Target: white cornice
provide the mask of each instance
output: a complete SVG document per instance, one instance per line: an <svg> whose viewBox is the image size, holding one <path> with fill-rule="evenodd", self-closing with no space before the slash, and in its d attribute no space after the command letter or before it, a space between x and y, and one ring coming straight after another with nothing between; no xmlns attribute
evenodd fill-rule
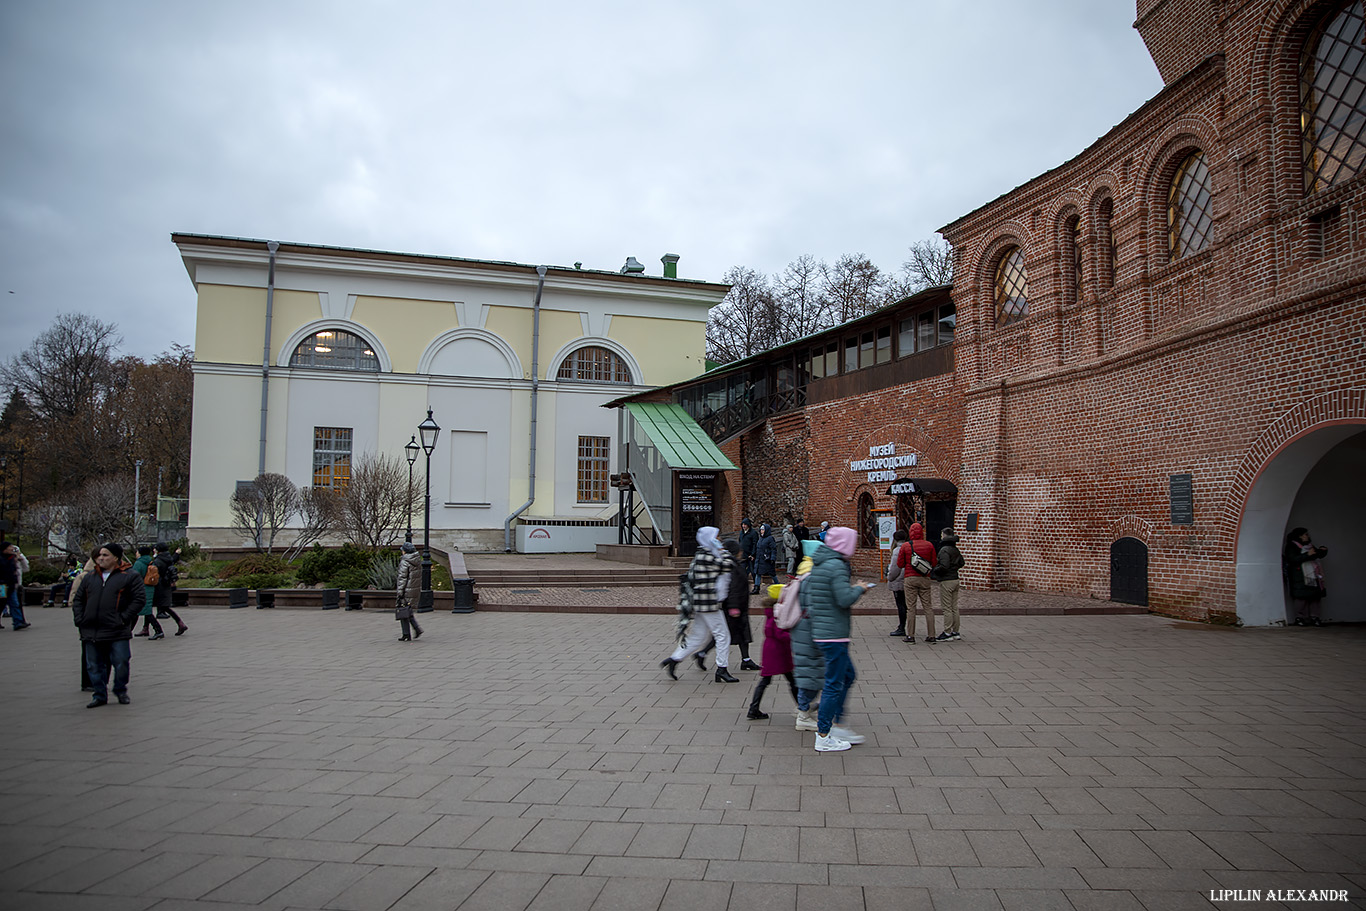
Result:
<svg viewBox="0 0 1366 911"><path fill-rule="evenodd" d="M289 251L276 256L277 287L282 286L281 274L346 274L359 284L354 293L367 293L364 279L395 279L444 288L454 285L525 289L529 308L537 282L537 274L526 272L524 267L472 266L459 263L422 260L374 259L358 255L323 254ZM647 278L625 282L589 273L580 275L558 271L546 275L545 291L553 293L637 300L642 304L669 304L690 308L709 308L719 304L725 294L725 286ZM243 267L252 274L249 286L265 287L269 257L266 250L185 242L178 245L188 272L196 285L206 279L200 275L201 267L228 267L234 272ZM472 296L467 293L449 294L430 296L436 300L461 300ZM237 276L238 285L247 276Z"/></svg>

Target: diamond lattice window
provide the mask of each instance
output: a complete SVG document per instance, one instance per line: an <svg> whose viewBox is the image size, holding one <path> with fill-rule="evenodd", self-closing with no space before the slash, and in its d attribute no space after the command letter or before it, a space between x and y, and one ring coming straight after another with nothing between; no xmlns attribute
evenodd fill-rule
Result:
<svg viewBox="0 0 1366 911"><path fill-rule="evenodd" d="M308 367L378 372L380 368L378 359L370 343L355 334L339 329L327 329L319 332L301 342L291 355L290 367Z"/></svg>
<svg viewBox="0 0 1366 911"><path fill-rule="evenodd" d="M1318 192L1350 178L1360 172L1366 159L1366 140L1362 137L1366 122L1366 53L1366 19L1363 15L1363 3L1359 1L1348 4L1316 30L1306 43L1301 61L1301 114L1305 169L1306 194Z"/></svg>
<svg viewBox="0 0 1366 911"><path fill-rule="evenodd" d="M1012 247L1002 257L996 270L995 291L998 324L1010 323L1024 318L1028 311L1028 278L1022 253L1019 247Z"/></svg>
<svg viewBox="0 0 1366 911"><path fill-rule="evenodd" d="M1205 156L1202 152L1195 152L1183 161L1173 179L1169 195L1169 233L1170 253L1173 260L1196 253L1204 249L1210 241L1213 229L1211 180Z"/></svg>

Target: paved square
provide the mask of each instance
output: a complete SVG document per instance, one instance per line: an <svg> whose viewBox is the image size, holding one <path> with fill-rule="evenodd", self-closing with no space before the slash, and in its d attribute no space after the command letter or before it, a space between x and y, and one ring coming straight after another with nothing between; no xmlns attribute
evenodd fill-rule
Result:
<svg viewBox="0 0 1366 911"><path fill-rule="evenodd" d="M815 754L811 735L795 733L786 686L769 687L766 723L744 720L755 674L726 686L690 667L673 683L656 666L670 646L671 619L650 615L427 614L423 639L401 644L391 615L376 613L189 609L186 637L135 641L130 705L87 710L78 686L78 640L66 611L32 610L33 629L1 632L0 909L258 909L576 911L580 909L1117 909L1366 907L1366 629L1224 630L1145 616L966 616L963 642L913 646L889 637L886 617L855 617L853 653L859 673L847 719L869 742L842 754ZM1342 889L1348 902L1210 902L1211 890Z"/></svg>

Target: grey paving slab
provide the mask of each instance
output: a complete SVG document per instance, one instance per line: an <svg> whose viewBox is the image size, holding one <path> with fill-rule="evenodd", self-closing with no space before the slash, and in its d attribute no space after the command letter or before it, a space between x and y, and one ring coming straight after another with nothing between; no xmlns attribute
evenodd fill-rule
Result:
<svg viewBox="0 0 1366 911"><path fill-rule="evenodd" d="M951 649L891 642L882 617L855 617L853 655L860 672L846 718L869 742L844 754L814 754L810 735L794 731L784 691L768 723L743 718L755 675L727 687L694 670L671 682L658 669L671 623L658 615L433 614L419 643L396 643L389 615L372 613L190 609L191 636L135 645L131 706L87 711L71 677L72 630L55 612L36 612L21 662L0 661L0 684L26 697L0 703L0 907L189 910L549 909L785 908L1208 908L1205 890L1274 882L1287 889L1339 885L1366 904L1366 629L1212 631L1151 616L968 616L972 635ZM603 640L614 642L612 662L600 661Z"/></svg>

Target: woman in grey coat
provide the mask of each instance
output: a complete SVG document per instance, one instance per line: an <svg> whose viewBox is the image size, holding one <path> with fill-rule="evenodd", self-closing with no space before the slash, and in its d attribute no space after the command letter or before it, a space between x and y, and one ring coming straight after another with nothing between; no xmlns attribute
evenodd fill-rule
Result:
<svg viewBox="0 0 1366 911"><path fill-rule="evenodd" d="M420 599L421 587L421 558L413 544L406 541L401 547L402 553L398 566L396 618L401 624L402 634L399 641L409 641L420 637L423 631L417 622L414 610Z"/></svg>

